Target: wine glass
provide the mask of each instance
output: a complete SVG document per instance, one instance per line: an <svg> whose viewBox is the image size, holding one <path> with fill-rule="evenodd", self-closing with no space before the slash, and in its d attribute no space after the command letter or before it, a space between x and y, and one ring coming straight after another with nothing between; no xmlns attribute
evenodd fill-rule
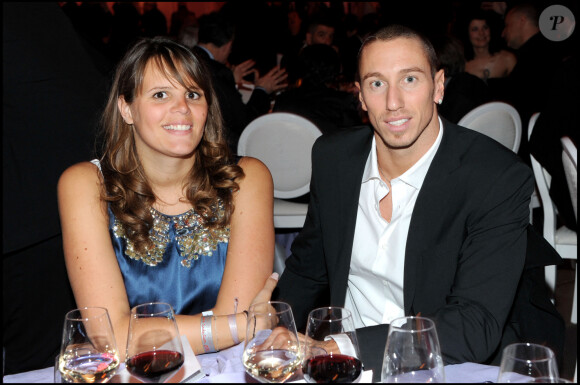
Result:
<svg viewBox="0 0 580 385"><path fill-rule="evenodd" d="M306 335L304 346L304 360L302 368L304 379L308 382L323 382L344 383L359 382L362 372L362 366L356 331L350 310L340 307L323 307L311 311L308 316Z"/></svg>
<svg viewBox="0 0 580 385"><path fill-rule="evenodd" d="M430 318L408 316L395 319L391 322L386 344L382 368L382 382L445 382L444 366L437 334L435 324Z"/></svg>
<svg viewBox="0 0 580 385"><path fill-rule="evenodd" d="M100 307L85 307L69 311L65 316L61 346L58 364L58 368L63 382L106 382L114 375L119 364L119 357L113 330L107 309Z"/></svg>
<svg viewBox="0 0 580 385"><path fill-rule="evenodd" d="M537 378L557 379L559 376L555 356L552 350L545 346L529 343L515 343L505 347L502 354L500 369L498 377L498 382L533 382Z"/></svg>
<svg viewBox="0 0 580 385"><path fill-rule="evenodd" d="M135 306L131 310L126 355L126 368L128 372L143 382L164 382L174 375L180 368L184 361L184 352L173 309L168 303L152 302Z"/></svg>
<svg viewBox="0 0 580 385"><path fill-rule="evenodd" d="M242 360L247 373L255 379L261 382L268 382L272 383L283 382L292 377L300 366L301 360L300 346L293 314L289 304L277 301L269 301L252 305L249 309L246 331L246 338Z"/></svg>

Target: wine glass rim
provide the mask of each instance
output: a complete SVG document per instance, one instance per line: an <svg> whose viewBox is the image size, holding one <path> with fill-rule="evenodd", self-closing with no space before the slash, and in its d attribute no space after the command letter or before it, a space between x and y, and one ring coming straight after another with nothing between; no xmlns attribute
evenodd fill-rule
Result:
<svg viewBox="0 0 580 385"><path fill-rule="evenodd" d="M148 303L144 303L136 305L131 309L131 313L133 314L137 314L137 309L152 305L157 306L166 306L166 308L162 310L159 310L155 308L156 311L150 311L146 313L139 313L139 315L155 316L165 314L169 312L174 315L174 311L173 308L170 303L162 302L146 302Z"/></svg>
<svg viewBox="0 0 580 385"><path fill-rule="evenodd" d="M399 332L405 332L414 333L418 331L426 331L430 330L435 329L435 322L431 318L418 316L406 316L402 317L396 318L391 321L389 326L390 330L396 330ZM421 324L411 328L406 328L396 325L397 321L401 322L402 320L408 321L416 320L421 322Z"/></svg>
<svg viewBox="0 0 580 385"><path fill-rule="evenodd" d="M98 306L87 306L79 308L73 309L67 312L65 316L65 320L76 321L84 321L95 318L99 318L104 316L108 316L108 312L107 308ZM85 316L85 317L80 316L82 310L102 310L103 312L94 315L89 317ZM72 315L78 311L79 316L74 316Z"/></svg>
<svg viewBox="0 0 580 385"><path fill-rule="evenodd" d="M519 361L532 361L531 359L518 357L516 355L516 350L519 348L528 348L533 349L538 352L543 352L547 355L545 357L537 358L532 359L535 362L539 362L552 360L555 356L554 352L548 347L543 345L532 343L527 343L514 343L509 345L504 348L503 355Z"/></svg>
<svg viewBox="0 0 580 385"><path fill-rule="evenodd" d="M272 312L258 311L256 311L256 307L264 305L266 304L275 305L283 305L281 306L285 308L278 308L276 309L276 313L284 313L290 311L292 311L292 307L288 302L280 301L263 301L265 302L260 302L250 305L249 311L253 313L260 314L268 314Z"/></svg>
<svg viewBox="0 0 580 385"><path fill-rule="evenodd" d="M352 319L352 314L349 309L343 307L337 306L327 306L323 307L319 307L309 312L308 318L310 318L322 321L331 322L335 322L344 320L350 318ZM340 310L342 316L331 319L322 318L322 316L316 316L317 313L322 312L326 310L330 310L332 309Z"/></svg>

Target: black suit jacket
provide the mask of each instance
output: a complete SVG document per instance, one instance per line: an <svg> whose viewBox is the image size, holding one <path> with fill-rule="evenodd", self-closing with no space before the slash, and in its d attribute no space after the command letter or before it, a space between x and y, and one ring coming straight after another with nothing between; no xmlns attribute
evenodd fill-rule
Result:
<svg viewBox="0 0 580 385"><path fill-rule="evenodd" d="M268 113L270 106L270 96L263 90L259 89L255 89L247 103L243 104L242 96L236 87L235 79L231 70L224 64L210 58L206 51L199 46L195 46L192 51L205 62L211 74L212 84L217 96L224 123L227 130L229 145L233 152L237 154L237 143L242 131L251 121L260 116Z"/></svg>
<svg viewBox="0 0 580 385"><path fill-rule="evenodd" d="M406 315L420 314L435 320L445 363L488 362L498 350L509 317L526 261L530 197L533 190L533 176L531 170L510 151L486 136L443 120L444 130L442 141L429 169L417 199L411 220L406 248L404 275L404 310ZM310 203L304 227L292 245L292 255L286 260L286 267L273 298L287 301L292 305L298 327L304 329L308 312L314 308L329 305L344 306L362 175L372 142L372 128L362 127L354 130L319 138L314 145ZM357 329L364 367L374 370L375 379L379 380L388 324ZM526 307L530 293L524 293Z"/></svg>

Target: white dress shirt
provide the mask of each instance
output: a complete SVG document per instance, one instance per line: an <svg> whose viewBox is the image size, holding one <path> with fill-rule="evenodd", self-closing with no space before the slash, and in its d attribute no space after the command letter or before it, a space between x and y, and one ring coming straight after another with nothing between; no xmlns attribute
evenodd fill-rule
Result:
<svg viewBox="0 0 580 385"><path fill-rule="evenodd" d="M440 144L443 132L443 125L439 118L440 131L433 145L412 167L403 174L391 180L391 191L379 175L376 150L376 142L374 136L370 153L363 173L348 281L345 307L352 312L356 328L390 323L393 319L404 316L403 287L405 252L408 231L412 214L417 197L432 160ZM379 202L390 193L392 194L392 221L388 222L380 215Z"/></svg>

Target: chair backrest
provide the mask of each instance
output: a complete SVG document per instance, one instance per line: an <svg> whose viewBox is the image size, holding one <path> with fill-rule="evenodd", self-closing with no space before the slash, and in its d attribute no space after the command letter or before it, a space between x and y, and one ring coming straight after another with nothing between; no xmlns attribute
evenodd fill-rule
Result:
<svg viewBox="0 0 580 385"><path fill-rule="evenodd" d="M475 108L466 114L457 124L469 128L484 134L494 139L516 153L519 148L522 132L522 124L521 119L516 109L507 103L501 102L489 102Z"/></svg>
<svg viewBox="0 0 580 385"><path fill-rule="evenodd" d="M571 197L573 208L577 220L577 149L575 145L569 137L562 137L561 141L563 149L562 158L565 173L567 182Z"/></svg>
<svg viewBox="0 0 580 385"><path fill-rule="evenodd" d="M542 210L544 215L543 236L553 247L555 243L556 219L555 209L551 198L549 192L551 181L551 176L540 164L532 154L530 154L530 158L533 172L535 178L536 184L542 205ZM535 124L540 114L541 113L534 113L530 119L528 127L528 139L530 138Z"/></svg>
<svg viewBox="0 0 580 385"><path fill-rule="evenodd" d="M274 189L274 197L283 199L299 197L309 192L309 187L311 175L311 152L314 142L322 133L312 122L295 114L280 112L276 112L261 116L250 122L241 134L238 144L238 155L255 157L263 162L269 169L273 177Z"/></svg>

